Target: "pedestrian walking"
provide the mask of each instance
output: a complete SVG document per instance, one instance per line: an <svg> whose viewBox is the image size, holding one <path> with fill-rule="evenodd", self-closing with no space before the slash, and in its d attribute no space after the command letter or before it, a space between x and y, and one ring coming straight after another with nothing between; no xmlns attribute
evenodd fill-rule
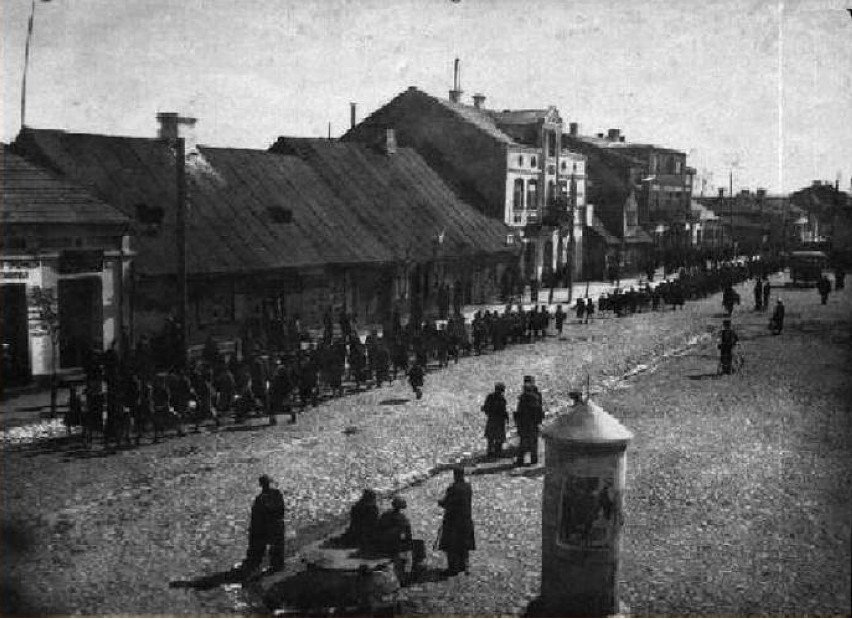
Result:
<svg viewBox="0 0 852 619"><path fill-rule="evenodd" d="M268 475L264 474L257 479L262 490L254 500L251 511L249 530L249 543L246 558L241 566L246 580L259 576L263 560L268 547L271 570L276 572L284 567L285 533L284 517L286 512L283 496L280 490L271 487L272 481Z"/></svg>
<svg viewBox="0 0 852 619"><path fill-rule="evenodd" d="M422 388L424 384L424 380L425 372L423 366L419 361L415 361L414 365L408 370L408 375L409 383L413 390L418 400L422 398L423 393Z"/></svg>
<svg viewBox="0 0 852 619"><path fill-rule="evenodd" d="M768 310L771 291L771 286L768 277L764 280L763 287L763 292L762 290L763 298L762 307L763 311Z"/></svg>
<svg viewBox="0 0 852 619"><path fill-rule="evenodd" d="M717 346L720 351L720 369L722 374L732 374L733 351L738 341L738 336L735 331L731 328L731 320L725 319L723 322L723 328L720 334L719 344Z"/></svg>
<svg viewBox="0 0 852 619"><path fill-rule="evenodd" d="M495 386L494 391L488 395L481 409L485 414L487 418L485 429L485 437L487 441L487 457L492 458L497 458L501 456L506 437L506 425L508 421L507 404L504 396L505 392L505 384L499 381Z"/></svg>
<svg viewBox="0 0 852 619"><path fill-rule="evenodd" d="M541 396L537 389L532 381L525 381L522 393L519 397L517 406L514 416L515 423L520 440L516 462L517 466L525 466L525 455L529 452L531 464L535 465L538 461L538 441L539 427L544 418Z"/></svg>
<svg viewBox="0 0 852 619"><path fill-rule="evenodd" d="M468 572L469 551L475 550L475 541L474 526L472 518L472 489L469 483L465 480L463 467L457 466L453 471L454 479L453 484L446 489L444 496L438 503L444 510L439 542L439 549L445 552L447 557L447 564L446 576L453 576L462 572Z"/></svg>

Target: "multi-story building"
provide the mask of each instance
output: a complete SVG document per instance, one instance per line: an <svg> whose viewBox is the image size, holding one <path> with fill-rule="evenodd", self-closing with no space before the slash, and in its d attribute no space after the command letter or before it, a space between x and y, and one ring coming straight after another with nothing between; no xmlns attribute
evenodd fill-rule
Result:
<svg viewBox="0 0 852 619"><path fill-rule="evenodd" d="M669 249L689 246L689 223L694 170L686 165L686 154L680 151L644 143L627 142L620 129L609 129L607 133L599 133L593 136L580 135L577 123L572 123L564 141L572 149L589 157L589 201L595 204L596 212L610 233L623 240L626 249L621 252L620 266L628 271L642 270L642 263L657 258Z"/></svg>
<svg viewBox="0 0 852 619"><path fill-rule="evenodd" d="M447 99L437 98L411 87L353 127L344 137L345 141L373 141L388 128L394 128L400 145L414 148L463 199L490 217L501 220L511 227L517 242L524 245L518 274L522 280L547 279L554 273L565 275L570 270L576 278L582 272L582 248L584 224L588 218L586 198L586 158L564 147L562 139L563 122L556 108L496 111L485 107L486 96L476 94L469 105L461 101L462 93L457 84Z"/></svg>

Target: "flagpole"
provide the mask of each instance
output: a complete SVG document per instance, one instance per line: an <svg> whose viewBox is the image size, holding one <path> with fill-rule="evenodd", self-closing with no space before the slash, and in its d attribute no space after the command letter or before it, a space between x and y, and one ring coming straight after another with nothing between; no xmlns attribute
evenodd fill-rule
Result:
<svg viewBox="0 0 852 619"><path fill-rule="evenodd" d="M31 11L28 22L28 28L25 46L25 54L22 80L21 103L20 118L21 116L21 131L25 126L27 76L30 52L30 47L33 30L35 9L36 1L32 0L31 5Z"/></svg>

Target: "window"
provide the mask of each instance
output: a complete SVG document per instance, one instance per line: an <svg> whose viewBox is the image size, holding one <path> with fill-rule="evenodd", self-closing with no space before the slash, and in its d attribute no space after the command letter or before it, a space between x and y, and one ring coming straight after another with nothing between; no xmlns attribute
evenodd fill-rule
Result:
<svg viewBox="0 0 852 619"><path fill-rule="evenodd" d="M546 132L547 148L547 157L556 157L556 132Z"/></svg>
<svg viewBox="0 0 852 619"><path fill-rule="evenodd" d="M561 163L561 169L562 171L566 171L567 169L567 163L564 159Z"/></svg>
<svg viewBox="0 0 852 619"><path fill-rule="evenodd" d="M554 201L555 195L555 184L552 180L547 182L545 200L546 204L551 205Z"/></svg>
<svg viewBox="0 0 852 619"><path fill-rule="evenodd" d="M538 208L538 201L537 180L532 179L527 182L527 208L530 210L534 210Z"/></svg>
<svg viewBox="0 0 852 619"><path fill-rule="evenodd" d="M520 155L518 158L518 165L519 167L523 167L524 165L524 159L523 155Z"/></svg>
<svg viewBox="0 0 852 619"><path fill-rule="evenodd" d="M514 180L513 203L513 210L523 210L524 206L523 202L524 186L524 180L519 178Z"/></svg>
<svg viewBox="0 0 852 619"><path fill-rule="evenodd" d="M537 160L536 156L532 156L531 158L531 162L530 163L531 167L536 168L537 166Z"/></svg>

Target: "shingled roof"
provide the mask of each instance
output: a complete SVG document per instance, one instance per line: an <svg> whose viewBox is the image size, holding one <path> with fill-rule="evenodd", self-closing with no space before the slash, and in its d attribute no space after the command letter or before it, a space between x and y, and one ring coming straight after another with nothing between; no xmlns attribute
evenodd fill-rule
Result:
<svg viewBox="0 0 852 619"><path fill-rule="evenodd" d="M437 249L444 258L463 258L481 254L514 253L514 248L505 244L511 229L502 222L486 216L458 198L417 152L410 148L398 147L394 153L386 154L377 147L354 142L344 142L321 139L281 137L270 149L274 152L298 156L311 166L327 186L343 200L364 226L380 236L398 259L431 260Z"/></svg>
<svg viewBox="0 0 852 619"><path fill-rule="evenodd" d="M197 159L187 165L187 183L190 199L187 220L187 267L189 274L236 274L330 265L358 265L427 260L433 256L431 242L446 225L447 247L462 253L505 251L506 227L488 220L463 203L444 201L448 187L413 187L418 183L433 183L437 177L416 173L427 165L403 148L397 158L371 157L354 147L325 164L333 168L321 173L309 158L266 151L201 147ZM18 137L18 147L69 179L87 185L96 196L108 201L134 220L138 272L156 276L175 272L176 169L174 152L160 139L66 133L61 131L27 129ZM416 213L410 222L399 215L402 204ZM449 226L459 226L463 232L453 232Z"/></svg>
<svg viewBox="0 0 852 619"><path fill-rule="evenodd" d="M129 219L113 207L101 200L85 189L67 181L14 153L4 143L2 151L2 203L0 207L3 225L24 224L36 224L47 225L70 224L123 226L129 223Z"/></svg>

